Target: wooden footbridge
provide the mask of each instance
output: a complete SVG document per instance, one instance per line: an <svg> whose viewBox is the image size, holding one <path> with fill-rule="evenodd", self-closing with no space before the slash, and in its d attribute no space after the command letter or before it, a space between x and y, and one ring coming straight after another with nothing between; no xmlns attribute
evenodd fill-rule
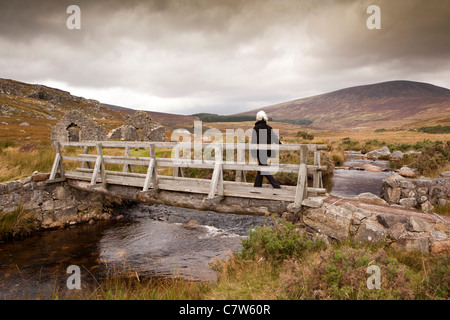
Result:
<svg viewBox="0 0 450 320"><path fill-rule="evenodd" d="M183 206L183 201L190 202L194 198L202 201L201 208L199 202L187 204L187 207L231 212L238 211L252 212L252 207L260 207L258 213L275 206L277 210L284 210L289 203L294 208L301 208L302 201L307 197L325 193L322 182L322 171L327 168L320 165L320 150L327 150L327 145L315 144L256 145L241 143L207 143L151 142L89 141L85 142L55 142L56 155L48 183L67 181L77 187L87 190L120 195L119 188L134 188L137 198L149 202ZM275 189L265 183L261 189L246 181L246 171L258 171L272 173L281 172L298 174L297 186L282 185L280 189ZM251 156L251 149L265 150L269 149L282 151L298 152L299 164L276 163L268 166L259 166ZM185 177L183 173L184 168L211 169L210 177L202 179ZM224 181L224 170L235 171L235 181ZM171 157L156 157L161 151L170 151ZM131 152L146 156L130 156ZM308 176L312 177L311 181L308 187ZM309 157L311 164L307 164ZM205 154L211 155L208 159ZM66 169L70 167L72 171ZM130 194L129 190L125 193Z"/></svg>

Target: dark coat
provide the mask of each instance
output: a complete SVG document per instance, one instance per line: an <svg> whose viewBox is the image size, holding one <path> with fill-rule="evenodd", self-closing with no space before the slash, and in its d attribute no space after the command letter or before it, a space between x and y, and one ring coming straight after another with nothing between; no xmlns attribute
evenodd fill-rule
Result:
<svg viewBox="0 0 450 320"><path fill-rule="evenodd" d="M260 120L255 123L252 134L252 138L251 143L254 144L281 144L277 135L273 132L272 127L267 124L265 120ZM267 159L272 157L274 152L271 150L258 150L252 149L252 156L257 158L261 164L267 164Z"/></svg>

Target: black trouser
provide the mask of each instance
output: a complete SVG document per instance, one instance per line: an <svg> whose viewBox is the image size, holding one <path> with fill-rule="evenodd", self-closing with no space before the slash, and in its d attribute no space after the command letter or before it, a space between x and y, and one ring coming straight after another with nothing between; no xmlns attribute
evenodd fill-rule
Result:
<svg viewBox="0 0 450 320"><path fill-rule="evenodd" d="M274 188L281 188L280 185L273 176L267 173L263 174L261 174L261 171L257 171L257 175L255 179L254 186L255 187L262 187L263 179L265 176L273 187ZM258 164L262 166L267 166L267 164L261 164L259 160L258 159Z"/></svg>

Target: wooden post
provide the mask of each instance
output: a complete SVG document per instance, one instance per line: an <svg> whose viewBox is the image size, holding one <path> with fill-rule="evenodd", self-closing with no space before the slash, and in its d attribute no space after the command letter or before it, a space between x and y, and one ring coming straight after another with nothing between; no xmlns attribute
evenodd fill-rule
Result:
<svg viewBox="0 0 450 320"><path fill-rule="evenodd" d="M245 172L244 170L236 170L236 176L235 181L238 182L247 182Z"/></svg>
<svg viewBox="0 0 450 320"><path fill-rule="evenodd" d="M128 171L133 173L134 171L132 165L125 163L123 167L123 172L128 172ZM131 147L127 146L125 148L125 154L124 152L125 157L129 157L130 155L130 148Z"/></svg>
<svg viewBox="0 0 450 320"><path fill-rule="evenodd" d="M321 159L320 151L318 150L316 150L314 154L314 164L317 168L314 175L313 187L316 188L322 188L323 186L322 176L322 172L319 167L320 167Z"/></svg>
<svg viewBox="0 0 450 320"><path fill-rule="evenodd" d="M149 166L147 172L146 178L144 184L143 191L148 191L150 185L150 181L151 181L153 185L153 189L158 189L158 183L156 166L156 162L155 149L154 144L150 144L149 148L150 154L150 159Z"/></svg>
<svg viewBox="0 0 450 320"><path fill-rule="evenodd" d="M96 147L97 147L97 152L98 154L90 184L92 186L106 186L106 172L104 164L104 160L103 155L102 146L99 142ZM99 173L101 177L101 184L96 184L96 180L97 180Z"/></svg>
<svg viewBox="0 0 450 320"><path fill-rule="evenodd" d="M65 173L63 163L63 159L61 151L61 146L59 142L57 142L59 141L55 142L56 153L55 158L49 178L47 181L48 183L64 181L65 179ZM60 178L56 178L56 175L59 168L60 176Z"/></svg>
<svg viewBox="0 0 450 320"><path fill-rule="evenodd" d="M300 148L300 161L298 177L294 204L294 208L301 208L301 204L303 200L307 197L307 150L308 150L306 145L301 145Z"/></svg>
<svg viewBox="0 0 450 320"><path fill-rule="evenodd" d="M173 167L173 177L180 177L178 176L184 177L184 175L183 171L181 167ZM180 149L176 148L175 151L176 159L180 159Z"/></svg>
<svg viewBox="0 0 450 320"><path fill-rule="evenodd" d="M222 149L221 145L216 145L215 150L215 162L213 175L211 181L210 190L207 199L212 199L216 198L216 191L218 195L217 198L222 198L224 194L223 179L223 158Z"/></svg>
<svg viewBox="0 0 450 320"><path fill-rule="evenodd" d="M82 164L82 168L87 168L92 169L92 167L91 163L87 161L83 161ZM83 153L84 154L88 154L88 148L89 148L88 146L84 146Z"/></svg>

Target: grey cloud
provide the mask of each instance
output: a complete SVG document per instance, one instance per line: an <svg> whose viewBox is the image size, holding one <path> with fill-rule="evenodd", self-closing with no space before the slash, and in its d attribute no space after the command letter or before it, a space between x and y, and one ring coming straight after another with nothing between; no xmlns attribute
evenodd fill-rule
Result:
<svg viewBox="0 0 450 320"><path fill-rule="evenodd" d="M8 77L31 82L50 80L66 83L68 87L104 90L118 88L133 93L171 100L186 101L186 107L180 105L173 109L179 112L196 112L195 108L225 113L261 106L342 88L346 86L396 79L416 80L449 86L448 59L450 51L449 25L450 6L447 1L393 0L376 0L382 11L382 30L368 30L365 25L368 15L364 12L373 1L343 0L339 1L257 0L200 0L118 1L61 0L23 1L7 1L0 13L0 77ZM67 15L65 11L70 4L78 4L82 12L82 31L69 31L65 26Z"/></svg>

